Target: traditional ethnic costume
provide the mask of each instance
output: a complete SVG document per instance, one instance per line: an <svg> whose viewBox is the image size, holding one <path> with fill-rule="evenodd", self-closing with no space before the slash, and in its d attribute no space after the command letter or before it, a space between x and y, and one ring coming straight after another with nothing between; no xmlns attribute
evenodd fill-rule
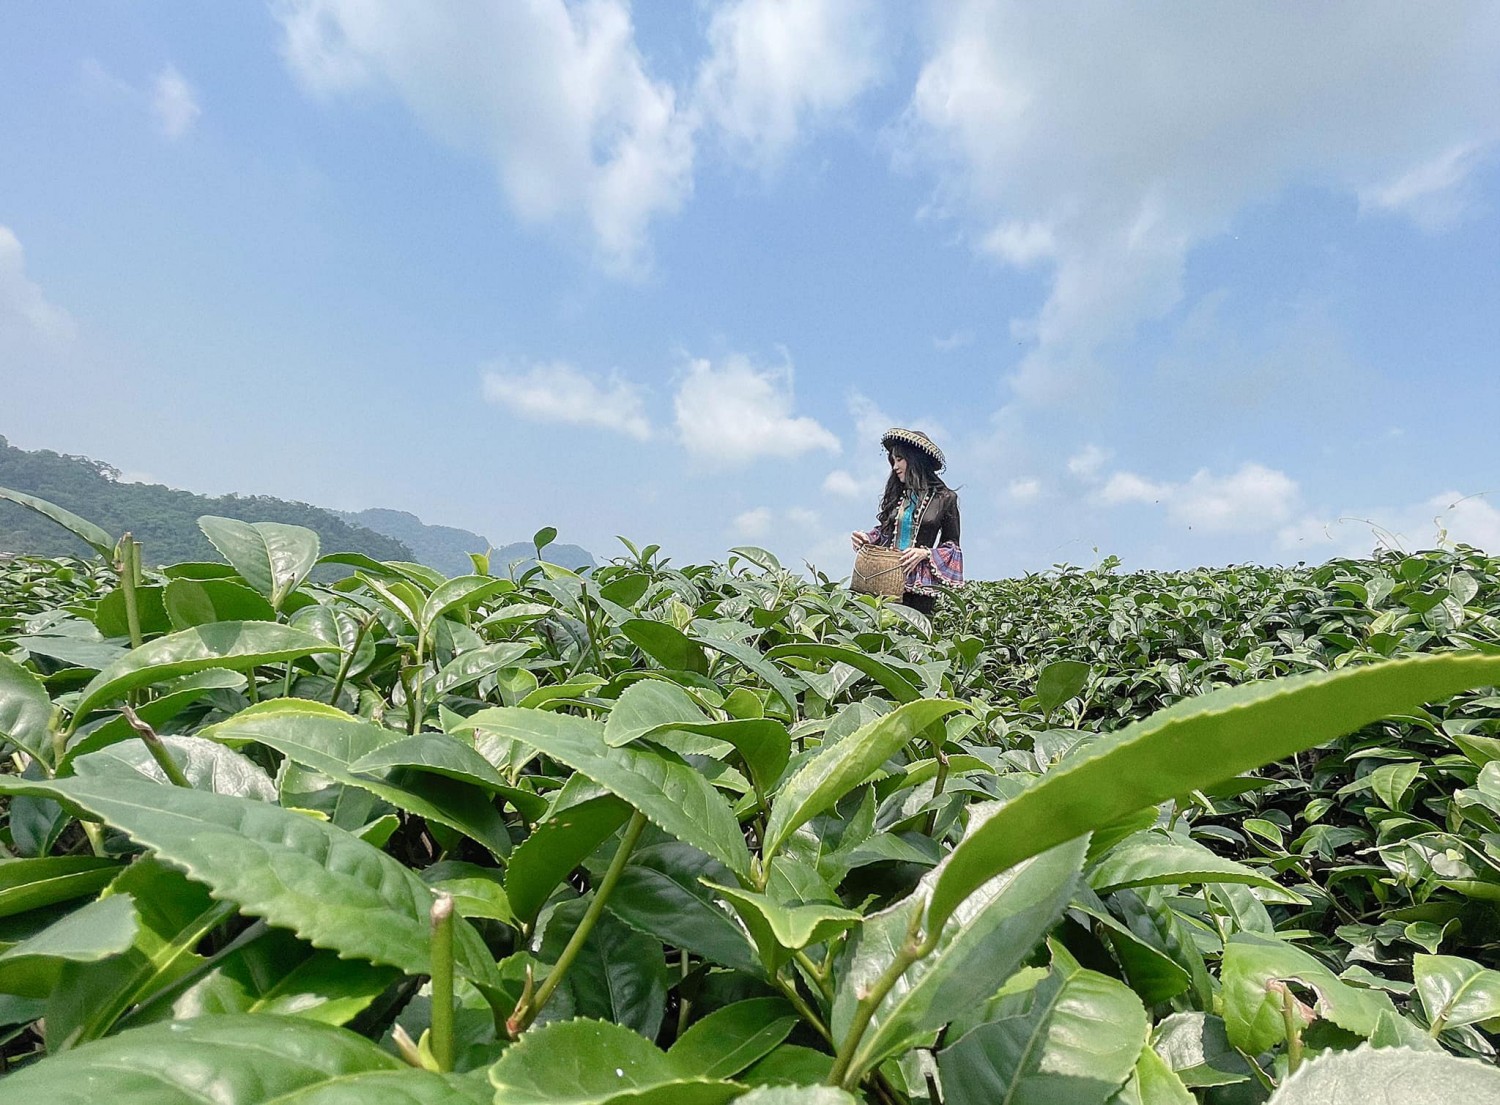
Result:
<svg viewBox="0 0 1500 1105"><path fill-rule="evenodd" d="M865 534L871 543L900 550L916 547L929 548L930 556L907 571L902 602L929 615L933 612L941 587L957 587L963 584L963 561L960 546L960 519L956 493L938 480L923 492L907 491L893 517L878 520L876 527ZM933 459L935 472L945 468L944 454L925 433L893 427L881 437L882 447L898 441L917 448Z"/></svg>

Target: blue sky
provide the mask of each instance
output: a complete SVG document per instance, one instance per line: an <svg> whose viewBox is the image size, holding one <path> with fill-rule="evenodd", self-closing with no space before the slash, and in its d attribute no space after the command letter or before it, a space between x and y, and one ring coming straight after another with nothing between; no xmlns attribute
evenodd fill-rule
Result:
<svg viewBox="0 0 1500 1105"><path fill-rule="evenodd" d="M751 543L846 574L849 529L869 524L884 469L878 434L892 423L927 428L949 453L970 577L989 578L1115 554L1130 568L1306 560L1460 539L1500 552L1500 63L1500 7L1489 3L1135 4L758 0L672 4L330 0L219 4L8 4L0 37L0 431L15 444L105 458L133 478L207 492L267 493L347 509L390 506L510 542L546 524L605 557L621 533L693 562Z"/></svg>

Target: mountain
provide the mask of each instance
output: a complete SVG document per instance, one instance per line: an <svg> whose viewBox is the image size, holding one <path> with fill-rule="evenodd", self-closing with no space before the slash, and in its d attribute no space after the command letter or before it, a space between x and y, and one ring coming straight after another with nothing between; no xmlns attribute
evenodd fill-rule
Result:
<svg viewBox="0 0 1500 1105"><path fill-rule="evenodd" d="M216 515L248 521L275 521L303 526L318 532L323 552L359 552L379 560L414 560L413 550L396 538L351 523L329 511L309 504L264 496L204 496L155 484L121 483L119 469L87 457L18 449L0 435L0 486L44 498L118 535L128 530L143 544L143 558L152 565L221 558L196 525L198 516ZM88 547L60 526L16 504L0 500L0 554L93 556Z"/></svg>
<svg viewBox="0 0 1500 1105"><path fill-rule="evenodd" d="M380 508L374 508L356 512L337 512L342 519L401 541L413 551L417 560L451 576L473 572L473 566L468 554L490 552L491 571L502 576L512 564L518 575L534 562L534 546L528 542L517 542L496 549L485 536L455 527L426 524L412 513ZM595 560L589 552L576 545L547 545L545 556L549 562L575 569L595 566Z"/></svg>
<svg viewBox="0 0 1500 1105"><path fill-rule="evenodd" d="M483 552L492 547L488 538L459 528L425 524L412 513L376 508L350 514L268 496L203 496L157 484L121 483L119 469L88 457L18 449L0 435L0 486L44 498L118 535L128 530L142 543L146 562L156 564L221 559L196 524L199 516L212 514L248 521L274 521L300 525L318 532L323 552L359 552L378 560L417 561L452 576L474 571L467 552ZM91 556L89 548L62 527L14 503L0 500L0 554L65 555ZM512 565L517 575L532 564L535 550L529 541L499 547L491 553L492 571L503 576ZM548 562L575 569L595 566L593 555L576 545L552 544L545 551Z"/></svg>

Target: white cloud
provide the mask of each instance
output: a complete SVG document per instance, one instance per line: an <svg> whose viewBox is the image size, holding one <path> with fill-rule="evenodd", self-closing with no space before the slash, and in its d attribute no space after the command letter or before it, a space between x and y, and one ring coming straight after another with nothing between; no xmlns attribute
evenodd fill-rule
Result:
<svg viewBox="0 0 1500 1105"><path fill-rule="evenodd" d="M1072 475L1085 480L1092 480L1097 478L1103 466L1112 454L1108 451L1094 444L1089 444L1067 460L1067 469Z"/></svg>
<svg viewBox="0 0 1500 1105"><path fill-rule="evenodd" d="M879 10L870 0L737 0L715 10L707 34L711 52L699 72L696 103L722 133L730 150L751 163L772 169L795 144L803 127L829 118L844 109L874 82L878 74Z"/></svg>
<svg viewBox="0 0 1500 1105"><path fill-rule="evenodd" d="M1352 510L1327 518L1308 512L1279 530L1277 544L1282 550L1313 558L1366 555L1374 548L1395 548L1410 552L1441 545L1468 544L1494 554L1500 551L1500 511L1483 495L1463 495L1453 490L1407 506Z"/></svg>
<svg viewBox="0 0 1500 1105"><path fill-rule="evenodd" d="M793 526L804 529L812 529L820 526L821 518L817 512L807 508L799 507L793 507L786 512L787 521Z"/></svg>
<svg viewBox="0 0 1500 1105"><path fill-rule="evenodd" d="M162 133L169 139L174 140L181 138L190 130L202 112L195 91L175 67L168 64L155 78L151 101L152 109Z"/></svg>
<svg viewBox="0 0 1500 1105"><path fill-rule="evenodd" d="M1405 214L1425 228L1434 232L1447 229L1461 220L1467 211L1469 200L1466 187L1476 164L1482 159L1484 147L1478 142L1463 142L1443 152L1433 159L1408 170L1389 180L1361 190L1359 196L1361 213L1376 212Z"/></svg>
<svg viewBox="0 0 1500 1105"><path fill-rule="evenodd" d="M19 346L53 349L71 342L76 333L76 326L68 312L48 301L40 287L27 276L24 251L20 241L8 227L0 225L0 338L8 347L12 342Z"/></svg>
<svg viewBox="0 0 1500 1105"><path fill-rule="evenodd" d="M1014 266L1048 263L1051 284L1045 305L1017 331L1034 342L1011 381L1021 399L1037 402L1072 400L1078 384L1098 374L1100 349L1173 309L1181 298L1186 258L1197 244L1225 232L1248 205L1269 202L1290 186L1328 187L1380 209L1440 212L1500 133L1500 7L1480 0L1437 7L1362 0L1295 7L1250 4L1144 8L1103 1L1082 5L1044 5L1015 0L955 0L935 6L933 42L902 124L899 161L935 173L938 189L932 208L961 219L978 247Z"/></svg>
<svg viewBox="0 0 1500 1105"><path fill-rule="evenodd" d="M1043 489L1039 480L1029 477L1019 477L1011 480L1007 486L1007 495L1015 503L1028 503L1037 500L1041 495Z"/></svg>
<svg viewBox="0 0 1500 1105"><path fill-rule="evenodd" d="M1300 501L1299 485L1286 474L1255 463L1246 463L1229 475L1217 476L1202 468L1184 483L1153 482L1131 472L1114 472L1094 497L1098 503L1109 506L1137 503L1164 505L1171 520L1197 530L1214 533L1266 531L1288 522Z"/></svg>
<svg viewBox="0 0 1500 1105"><path fill-rule="evenodd" d="M825 478L822 488L826 493L846 498L856 498L864 496L866 492L865 484L843 469L837 469L830 472Z"/></svg>
<svg viewBox="0 0 1500 1105"><path fill-rule="evenodd" d="M617 373L611 373L606 380L586 374L563 362L537 363L521 370L493 367L483 374L483 391L486 399L509 408L523 416L535 420L602 427L641 440L650 439L652 431L639 391Z"/></svg>
<svg viewBox="0 0 1500 1105"><path fill-rule="evenodd" d="M761 457L791 458L816 449L837 453L842 449L837 438L813 418L793 416L792 365L759 369L743 356L733 354L717 367L705 359L691 361L674 400L677 430L683 446L695 457L723 464L743 464Z"/></svg>
<svg viewBox="0 0 1500 1105"><path fill-rule="evenodd" d="M560 0L530 0L526 3L429 5L386 0L283 0L274 8L285 32L284 54L294 74L309 90L326 95L347 94L371 87L388 88L443 142L491 159L511 207L526 222L580 221L586 226L606 267L623 274L639 273L646 264L648 226L654 218L677 210L692 190L692 121L678 104L674 88L647 75L625 0L567 4Z"/></svg>
<svg viewBox="0 0 1500 1105"><path fill-rule="evenodd" d="M739 514L732 520L731 529L735 536L742 539L761 539L771 532L773 513L768 507L756 507Z"/></svg>
<svg viewBox="0 0 1500 1105"><path fill-rule="evenodd" d="M1112 474L1097 494L1099 501L1107 505L1115 505L1134 502L1145 503L1158 503L1171 494L1170 485L1153 483L1133 473L1125 472L1118 472Z"/></svg>

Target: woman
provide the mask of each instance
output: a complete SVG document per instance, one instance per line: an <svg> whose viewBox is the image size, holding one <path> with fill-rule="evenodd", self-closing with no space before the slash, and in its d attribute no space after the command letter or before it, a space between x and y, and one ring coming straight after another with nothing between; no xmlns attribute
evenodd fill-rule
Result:
<svg viewBox="0 0 1500 1105"><path fill-rule="evenodd" d="M876 527L869 532L855 531L850 536L855 552L868 543L901 550L901 563L906 572L903 603L931 616L941 586L960 586L963 580L958 497L937 474L946 466L943 453L924 432L892 427L882 437L891 470L881 501Z"/></svg>

